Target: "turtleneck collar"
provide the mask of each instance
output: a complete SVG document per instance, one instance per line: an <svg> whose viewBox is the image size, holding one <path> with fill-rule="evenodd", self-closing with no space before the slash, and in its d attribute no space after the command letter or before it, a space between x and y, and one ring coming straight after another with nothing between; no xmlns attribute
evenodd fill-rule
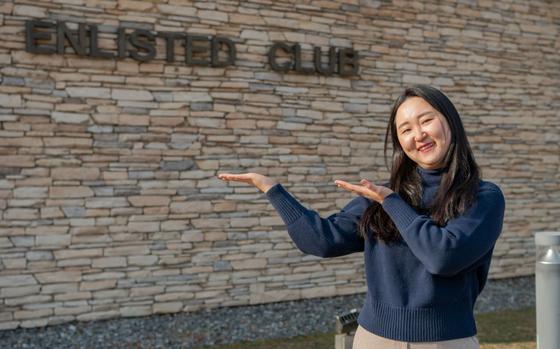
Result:
<svg viewBox="0 0 560 349"><path fill-rule="evenodd" d="M445 168L431 169L425 169L417 165L416 169L417 171L420 175L424 184L428 186L436 186L440 184L441 178L443 173L446 172Z"/></svg>

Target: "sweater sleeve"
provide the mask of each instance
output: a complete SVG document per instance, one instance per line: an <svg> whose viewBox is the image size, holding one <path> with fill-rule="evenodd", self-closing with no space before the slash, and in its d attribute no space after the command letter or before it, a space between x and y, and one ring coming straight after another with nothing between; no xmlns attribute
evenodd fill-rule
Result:
<svg viewBox="0 0 560 349"><path fill-rule="evenodd" d="M424 265L430 273L445 276L452 276L473 265L493 248L502 229L505 206L505 200L503 194L497 185L491 184L484 189L479 190L476 202L460 216L449 220L445 226L441 227L435 224L428 216L419 214L405 201L396 193L392 193L383 200L382 206L394 222L402 237L413 253Z"/></svg>
<svg viewBox="0 0 560 349"><path fill-rule="evenodd" d="M370 203L366 198L360 196L353 199L339 212L323 218L315 211L305 208L278 183L266 192L266 196L281 217L291 238L299 249L304 253L322 257L335 257L364 251L364 240L357 233L357 225L363 213Z"/></svg>

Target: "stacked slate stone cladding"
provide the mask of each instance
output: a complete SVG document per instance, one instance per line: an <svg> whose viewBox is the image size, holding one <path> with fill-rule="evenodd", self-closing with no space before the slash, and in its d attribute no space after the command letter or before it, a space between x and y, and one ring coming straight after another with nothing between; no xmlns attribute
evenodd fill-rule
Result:
<svg viewBox="0 0 560 349"><path fill-rule="evenodd" d="M505 229L497 245L490 277L499 278L533 274L533 231L560 229L560 112L560 4L552 1L446 1L442 2L334 1L202 1L198 2L154 1L54 1L20 3L5 1L0 4L0 329L32 327L65 322L179 312L210 308L359 293L365 291L362 254L324 260L302 254L294 247L281 221L262 193L242 183L225 183L216 178L217 172L258 172L275 178L303 203L326 216L338 211L353 197L332 184L337 178L355 182L364 177L376 181L389 177L383 162L383 137L392 101L405 85L427 83L439 87L452 98L460 112L485 178L499 184L507 199ZM165 42L158 40L156 57L147 63L128 58L107 59L78 56L67 46L65 54L36 54L25 50L25 22L30 20L96 24L100 50L114 51L116 30L121 27L228 37L236 44L236 64L223 67L187 66L178 44L175 63L165 61ZM266 53L276 41L302 45L303 62L312 62L313 46L350 48L359 53L360 72L355 77L272 71Z"/></svg>

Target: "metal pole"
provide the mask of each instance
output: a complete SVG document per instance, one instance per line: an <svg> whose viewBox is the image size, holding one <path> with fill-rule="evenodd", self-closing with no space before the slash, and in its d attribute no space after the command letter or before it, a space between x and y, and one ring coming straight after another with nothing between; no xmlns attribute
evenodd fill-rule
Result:
<svg viewBox="0 0 560 349"><path fill-rule="evenodd" d="M560 349L560 232L552 232L536 232L535 236L536 254L536 266L535 270L536 290L536 311L537 333L537 349Z"/></svg>

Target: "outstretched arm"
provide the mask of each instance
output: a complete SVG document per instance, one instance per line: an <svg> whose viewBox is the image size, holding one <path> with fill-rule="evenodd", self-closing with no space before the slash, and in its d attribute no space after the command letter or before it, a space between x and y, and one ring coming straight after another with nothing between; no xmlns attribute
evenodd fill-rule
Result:
<svg viewBox="0 0 560 349"><path fill-rule="evenodd" d="M332 257L341 256L356 252L362 252L364 248L364 240L357 234L357 225L363 213L371 203L363 197L357 197L352 200L339 212L323 218L315 211L307 209L285 190L281 184L276 184L265 193L267 197L286 225L289 235L300 250L305 253L321 257Z"/></svg>
<svg viewBox="0 0 560 349"><path fill-rule="evenodd" d="M364 250L364 241L357 233L357 226L362 214L372 202L363 197L354 198L338 213L333 214L326 218L322 218L318 213L303 206L278 183L266 176L256 173L233 174L229 173L220 173L217 178L226 181L234 181L248 183L263 191L283 220L292 239L300 250L306 253L322 257L332 257L345 255L355 252L360 252Z"/></svg>

